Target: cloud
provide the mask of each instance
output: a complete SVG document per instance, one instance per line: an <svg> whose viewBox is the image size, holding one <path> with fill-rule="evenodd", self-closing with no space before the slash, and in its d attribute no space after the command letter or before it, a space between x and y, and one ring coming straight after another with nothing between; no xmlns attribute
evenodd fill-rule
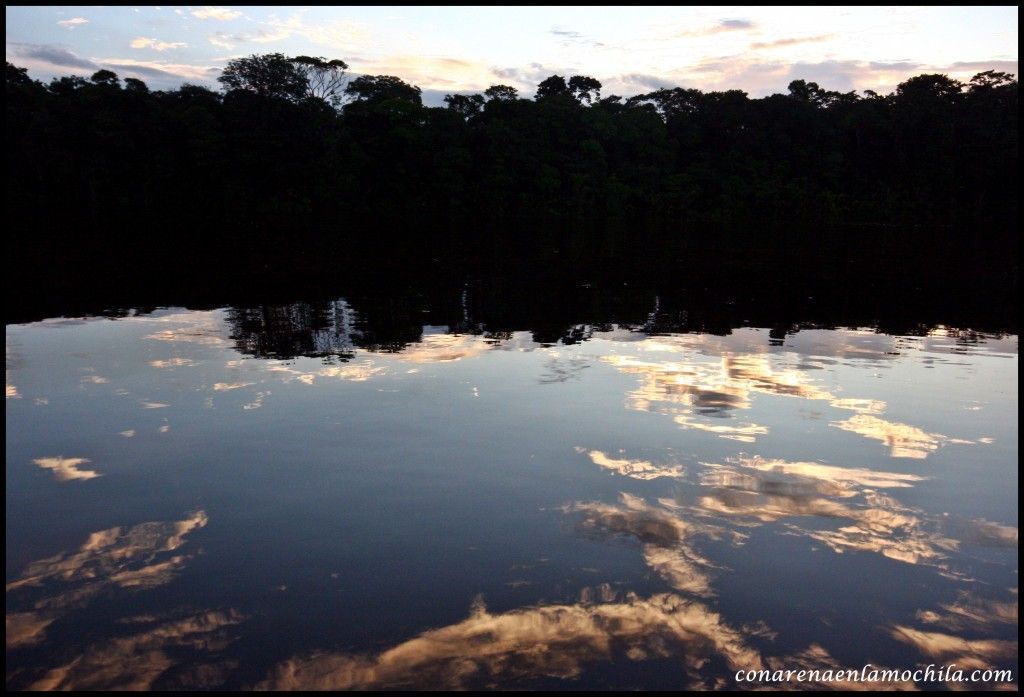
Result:
<svg viewBox="0 0 1024 697"><path fill-rule="evenodd" d="M749 443L756 443L756 436L767 435L769 431L768 427L752 423L747 423L734 426L697 421L692 416L681 414L674 417L674 422L686 429L694 429L713 434L725 439Z"/></svg>
<svg viewBox="0 0 1024 697"><path fill-rule="evenodd" d="M921 610L916 613L917 619L925 624L934 625L956 632L966 631L981 632L988 630L995 624L1018 625L1019 604L1015 593L1011 600L1003 601L979 597L968 591L961 591L956 602L940 604L940 611L928 610Z"/></svg>
<svg viewBox="0 0 1024 697"><path fill-rule="evenodd" d="M76 17L65 20L61 20L57 22L57 24L70 30L90 22L88 19L81 17Z"/></svg>
<svg viewBox="0 0 1024 697"><path fill-rule="evenodd" d="M50 669L28 688L32 690L91 691L113 689L139 691L152 689L157 680L175 680L173 669L184 655L194 652L201 654L219 650L230 641L228 629L244 621L244 616L230 609L226 612L210 611L202 612L179 619L160 623L142 633L118 637L90 646L67 663ZM176 679L185 681L177 688L196 689L208 687L207 680L224 680L226 667L207 662L196 674L181 670Z"/></svg>
<svg viewBox="0 0 1024 697"><path fill-rule="evenodd" d="M969 61L957 62L950 64L947 68L947 72L954 73L969 71L973 73L981 72L991 70L1010 73L1016 75L1019 67L1018 61L993 60L991 61Z"/></svg>
<svg viewBox="0 0 1024 697"><path fill-rule="evenodd" d="M453 362L468 358L475 358L493 349L494 345L483 337L453 334L432 334L424 336L419 342L411 344L393 356L398 360L415 363L430 363Z"/></svg>
<svg viewBox="0 0 1024 697"><path fill-rule="evenodd" d="M215 313L184 313L169 315L159 318L158 322L182 325L175 328L157 331L142 338L150 340L192 343L210 346L225 347L231 344L223 335L223 329ZM157 71L161 75L173 74L190 79L208 79L214 73L219 72L219 68L198 66L165 64L153 62L129 62L134 69L140 72L147 70Z"/></svg>
<svg viewBox="0 0 1024 697"><path fill-rule="evenodd" d="M605 47L604 43L589 38L580 32L558 27L549 30L550 34L558 38L561 45L565 47L572 45L585 45L595 47Z"/></svg>
<svg viewBox="0 0 1024 697"><path fill-rule="evenodd" d="M679 465L656 465L648 461L612 458L602 451L596 450L588 451L581 447L575 447L577 453L586 453L594 464L605 469L618 474L641 480L649 480L663 477L672 478L681 478L683 474L683 468Z"/></svg>
<svg viewBox="0 0 1024 697"><path fill-rule="evenodd" d="M932 64L903 60L890 61L834 60L789 62L775 59L763 59L737 55L708 59L674 71L666 77L677 84L693 85L703 90L741 89L757 96L783 92L791 80L802 79L815 82L827 89L843 92L854 90L872 90L882 93L889 93L900 83L915 75L923 73L942 73L963 81L984 70L998 70L1016 74L1019 64L1015 61L980 61Z"/></svg>
<svg viewBox="0 0 1024 697"><path fill-rule="evenodd" d="M233 50L236 44L254 43L259 44L270 43L286 39L292 35L293 30L285 28L276 28L271 30L259 29L250 33L238 33L230 34L226 32L217 32L207 37L209 43L225 50Z"/></svg>
<svg viewBox="0 0 1024 697"><path fill-rule="evenodd" d="M66 74L69 70L74 73L87 75L102 68L133 76L159 79L166 88L175 88L185 81L210 81L220 73L219 67L149 61L142 61L131 58L83 58L60 46L7 43L8 56L31 69L57 76ZM214 345L220 343L227 345L227 341L204 333L205 327L192 329L184 326L178 329L165 330L147 338L169 341L184 341ZM174 322L181 320L183 324L195 323L195 318L184 318L180 315L160 319L160 321Z"/></svg>
<svg viewBox="0 0 1024 697"><path fill-rule="evenodd" d="M806 671L810 679L799 684L800 690L833 691L839 690L854 691L874 690L883 691L913 691L917 689L915 683L909 680L901 681L884 677L880 680L829 679L825 676L852 675L854 670L836 661L826 649L817 643L812 643L808 648L789 656L768 658L767 662L772 671ZM873 667L880 676L895 676L898 671L879 665Z"/></svg>
<svg viewBox="0 0 1024 697"><path fill-rule="evenodd" d="M34 459L33 462L41 468L53 470L55 479L59 481L86 480L101 476L97 471L78 468L82 465L92 461L86 458L66 458L59 456L57 457L47 457Z"/></svg>
<svg viewBox="0 0 1024 697"><path fill-rule="evenodd" d="M256 384L252 382L240 382L234 383L216 382L212 388L216 391L225 391L243 388L249 386Z"/></svg>
<svg viewBox="0 0 1024 697"><path fill-rule="evenodd" d="M759 668L762 664L760 653L746 645L743 633L727 625L719 614L698 601L688 601L675 594L657 594L645 600L632 596L622 603L581 603L520 608L501 613L489 613L481 601L475 602L468 619L428 631L375 654L323 653L295 657L275 667L257 689L341 690L422 687L437 689L454 689L516 684L520 680L545 676L567 679L580 675L588 663L613 660L632 663L681 655L680 669L693 676L710 656L724 662L731 670Z"/></svg>
<svg viewBox="0 0 1024 697"><path fill-rule="evenodd" d="M9 649L45 643L48 626L71 613L87 608L91 601L117 588L134 593L163 585L173 580L193 556L180 550L189 535L208 524L205 512L197 511L178 521L149 521L127 528L116 527L93 532L77 550L64 552L29 564L16 579L7 583L6 644ZM222 612L189 610L186 616L174 619L143 615L121 618L120 623L135 626L152 624L140 633L116 636L81 648L77 655L60 655L63 665L47 663L23 671L19 679L28 681L18 689L54 690L150 689L157 678L168 679L168 669L178 663L187 649L194 651L219 651L230 639L224 629L245 619L232 609ZM181 687L200 687L205 680L223 680L223 673L210 663L198 676L186 677ZM47 646L42 655L52 657L52 646ZM60 635L61 647L67 636Z"/></svg>
<svg viewBox="0 0 1024 697"><path fill-rule="evenodd" d="M904 60L898 61L872 61L868 63L868 67L873 70L914 70L920 68L923 64L916 62Z"/></svg>
<svg viewBox="0 0 1024 697"><path fill-rule="evenodd" d="M762 42L756 42L751 44L751 49L767 49L778 48L802 44L824 42L834 37L834 34L822 34L820 35L801 37L792 37Z"/></svg>
<svg viewBox="0 0 1024 697"><path fill-rule="evenodd" d="M801 519L786 524L787 534L803 536L822 544L836 553L855 552L875 553L902 563L935 567L944 575L956 578L957 572L949 567L948 553L962 548L961 542L946 535L942 529L949 526L948 519L924 516L921 511L904 506L893 497L877 492L878 488L904 488L913 486L926 478L917 475L841 467L810 462L790 462L742 457L737 460L738 467L708 464L710 470L701 476L701 485L713 488L699 500L698 510L714 515L740 518L736 523L745 527L786 519ZM819 519L844 520L842 525L820 524Z"/></svg>
<svg viewBox="0 0 1024 697"><path fill-rule="evenodd" d="M208 41L213 45L226 50L232 50L235 44L228 40L233 38L223 32L218 32L208 37Z"/></svg>
<svg viewBox="0 0 1024 697"><path fill-rule="evenodd" d="M10 47L13 55L18 58L41 62L53 67L74 68L88 70L96 70L100 67L90 60L78 56L68 50L58 46L34 44L11 44Z"/></svg>
<svg viewBox="0 0 1024 697"><path fill-rule="evenodd" d="M755 23L749 20L737 19L725 19L720 21L719 26L721 31L726 31L745 30L755 28Z"/></svg>
<svg viewBox="0 0 1024 697"><path fill-rule="evenodd" d="M271 31L260 29L253 33L248 35L239 35L234 38L238 41L244 42L265 43L270 43L286 39L291 35L291 31L284 28L281 28Z"/></svg>
<svg viewBox="0 0 1024 697"><path fill-rule="evenodd" d="M195 81L210 80L220 73L220 68L187 64L164 63L153 61L138 61L130 59L110 58L102 59L102 63L114 70L157 78L176 78ZM173 338L173 330L168 333L159 337L151 336L145 338L157 338L170 341L190 341L198 343L216 344L216 339L212 337L193 336L186 338L180 336Z"/></svg>
<svg viewBox="0 0 1024 697"><path fill-rule="evenodd" d="M889 627L891 637L914 648L929 659L942 661L963 670L1009 668L1018 654L1018 641L1007 632L1012 626L1015 638L1019 612L1016 587L1009 590L1013 597L1003 600L979 597L971 591L960 591L955 602L940 605L938 610L918 610L915 618L921 623L929 626L928 631L896 623ZM1015 683L988 683L985 689L1016 687ZM952 689L962 689L962 683L951 679L946 685ZM999 624L1006 639L991 638ZM941 632L933 631L937 627L947 631ZM978 638L979 633L989 637Z"/></svg>
<svg viewBox="0 0 1024 697"><path fill-rule="evenodd" d="M275 19L265 23L271 30L261 30L250 36L249 40L264 43L288 38L296 34L314 43L344 50L351 56L352 52L363 50L374 43L375 35L367 25L349 20L338 20L330 22L317 22L313 24L306 24L299 12L284 20Z"/></svg>
<svg viewBox="0 0 1024 697"><path fill-rule="evenodd" d="M928 478L919 475L853 468L848 468L814 462L789 462L777 459L766 459L759 456L741 457L737 461L744 467L763 472L827 482L835 488L828 491L819 491L844 497L854 496L857 492L856 487L873 488L908 488Z"/></svg>
<svg viewBox="0 0 1024 697"><path fill-rule="evenodd" d="M973 640L945 633L924 631L901 625L894 625L891 629L891 637L915 648L927 658L954 664L960 669L991 669L1004 662L1012 662L1017 654L1018 646L1017 641L987 639Z"/></svg>
<svg viewBox="0 0 1024 697"><path fill-rule="evenodd" d="M169 368L195 365L195 361L188 358L175 357L170 359L161 359L150 361L149 365L155 368Z"/></svg>
<svg viewBox="0 0 1024 697"><path fill-rule="evenodd" d="M8 649L25 646L29 646L40 642L45 636L45 629L57 618L53 617L44 617L34 612L8 612L5 618L6 630L5 635L6 645Z"/></svg>
<svg viewBox="0 0 1024 697"><path fill-rule="evenodd" d="M671 88L675 86L672 82L660 76L636 73L632 73L619 76L617 81L631 85L637 85L645 89L656 90L666 88Z"/></svg>
<svg viewBox="0 0 1024 697"><path fill-rule="evenodd" d="M246 404L241 407L245 410L253 410L261 408L263 405L265 397L271 393L269 392L261 391L257 393L256 399L252 402Z"/></svg>
<svg viewBox="0 0 1024 697"><path fill-rule="evenodd" d="M583 38L582 34L576 31L554 28L548 32L554 35L571 39L578 39Z"/></svg>
<svg viewBox="0 0 1024 697"><path fill-rule="evenodd" d="M756 24L752 21L743 19L722 19L712 26L694 30L681 31L675 36L684 37L710 36L727 32L746 31L756 28Z"/></svg>
<svg viewBox="0 0 1024 697"><path fill-rule="evenodd" d="M872 439L880 441L890 448L890 456L896 458L904 458L923 459L946 444L958 444L962 445L973 444L973 441L949 437L938 433L930 433L911 425L889 421L862 412L843 421L832 421L830 425Z"/></svg>
<svg viewBox="0 0 1024 697"><path fill-rule="evenodd" d="M736 424L731 422L741 410L751 409L754 396L760 394L827 402L833 407L865 413L877 413L884 410L885 404L879 400L837 397L813 381L805 371L775 365L768 355L735 353L720 350L721 357L713 363L691 357L690 339L673 337L637 342L634 347L641 353L685 352L679 360L653 361L618 353L600 358L622 372L640 376L640 385L627 395L627 406L632 409L671 415L682 428L701 430L728 439L754 443L756 436L768 434L768 428L751 422Z"/></svg>
<svg viewBox="0 0 1024 697"><path fill-rule="evenodd" d="M170 580L174 571L186 561L188 557L174 556L166 559L173 563L169 568L164 561L157 562L159 573L154 571L153 565L158 555L175 551L185 543L185 538L192 532L205 526L208 521L206 513L201 510L191 513L182 520L166 522L144 522L127 529L116 527L93 532L76 552L66 552L29 564L18 579L7 583L6 592L29 586L41 586L50 582L72 583L79 582L85 585L76 592L33 603L35 608L66 607L68 600L81 600L84 587L95 592L109 585L132 587L160 585Z"/></svg>
<svg viewBox="0 0 1024 697"><path fill-rule="evenodd" d="M184 42L166 42L158 40L154 38L140 37L133 39L130 43L130 47L138 49L150 49L161 52L167 50L184 48L189 45Z"/></svg>
<svg viewBox="0 0 1024 697"><path fill-rule="evenodd" d="M191 10L190 14L200 19L206 20L227 21L234 19L242 15L241 11L231 9L222 7L210 6L205 6L198 9Z"/></svg>
<svg viewBox="0 0 1024 697"><path fill-rule="evenodd" d="M297 381L307 385L313 385L317 377L340 379L355 382L364 382L372 378L386 373L386 368L374 365L371 359L356 363L345 363L341 365L329 365L321 368L315 372L305 372L285 364L277 364L271 366L267 369L271 372L286 374L282 378L286 382Z"/></svg>
<svg viewBox="0 0 1024 697"><path fill-rule="evenodd" d="M602 537L633 536L640 542L645 562L674 589L699 596L713 596L710 579L704 569L712 565L698 553L691 544L691 538L696 534L714 536L718 534L718 529L684 520L668 509L652 506L642 499L627 493L620 492L621 506L599 502L575 502L562 508L565 513L581 513L580 530L585 533Z"/></svg>

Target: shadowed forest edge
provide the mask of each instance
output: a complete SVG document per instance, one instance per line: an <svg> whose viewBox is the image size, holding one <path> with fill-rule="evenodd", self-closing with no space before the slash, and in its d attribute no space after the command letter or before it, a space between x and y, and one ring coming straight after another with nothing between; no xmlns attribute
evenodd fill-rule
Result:
<svg viewBox="0 0 1024 697"><path fill-rule="evenodd" d="M222 92L187 84L174 91L150 91L142 81L101 70L90 78L62 77L45 86L8 62L6 69L7 148L8 296L18 299L6 320L130 305L292 300L304 293L329 295L349 284L385 288L456 288L469 279L544 298L571 288L633 284L687 298L682 305L775 306L788 322L828 313L877 321L892 312L905 322L956 321L1015 328L1017 283L1017 82L1011 75L987 70L964 84L943 75L918 75L887 95L834 92L798 79L786 93L753 100L740 90L663 89L629 98L601 95L601 82L585 75L548 77L530 99L502 84L478 94L451 94L440 109L422 105L420 89L392 76L348 75L344 61L270 54L232 60L221 77Z"/></svg>

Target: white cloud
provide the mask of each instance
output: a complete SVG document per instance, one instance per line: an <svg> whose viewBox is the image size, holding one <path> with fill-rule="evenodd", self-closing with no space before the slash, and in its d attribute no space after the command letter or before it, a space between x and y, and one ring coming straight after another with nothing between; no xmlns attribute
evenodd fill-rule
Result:
<svg viewBox="0 0 1024 697"><path fill-rule="evenodd" d="M158 40L154 38L140 37L133 39L130 43L130 47L138 49L150 49L163 52L164 50L186 48L188 44L184 42L167 42Z"/></svg>
<svg viewBox="0 0 1024 697"><path fill-rule="evenodd" d="M198 9L190 11L192 15L200 19L210 19L218 21L228 21L236 18L242 15L240 11L222 7L210 6L205 6Z"/></svg>
<svg viewBox="0 0 1024 697"><path fill-rule="evenodd" d="M766 41L755 42L751 44L750 49L770 49L779 48L802 44L823 42L831 39L836 35L830 33L811 36L797 37L789 37Z"/></svg>
<svg viewBox="0 0 1024 697"><path fill-rule="evenodd" d="M57 24L68 29L72 29L90 22L88 19L81 17L75 17L70 19L57 21Z"/></svg>
<svg viewBox="0 0 1024 697"><path fill-rule="evenodd" d="M233 38L222 32L217 32L217 33L208 37L209 43L220 48L227 50L232 50L235 45L227 40Z"/></svg>
<svg viewBox="0 0 1024 697"><path fill-rule="evenodd" d="M350 52L367 50L374 42L374 32L365 24L348 20L341 20L311 24L305 24L299 12L284 20L271 20L265 24L272 27L271 31L261 30L247 40L263 43L284 39L294 35L300 36L314 43L344 50Z"/></svg>
<svg viewBox="0 0 1024 697"><path fill-rule="evenodd" d="M211 80L220 73L220 69L210 66L202 66L120 58L108 58L97 61L117 73L146 80L163 80L169 86L177 86L182 81L202 82ZM219 340L211 336L188 335L182 330L176 330L182 334L176 334L174 330L168 330L144 338L171 341L186 341L215 345Z"/></svg>
<svg viewBox="0 0 1024 697"><path fill-rule="evenodd" d="M753 21L744 19L721 19L714 25L692 30L685 30L678 33L679 37L711 36L727 32L744 31L749 31L757 27Z"/></svg>

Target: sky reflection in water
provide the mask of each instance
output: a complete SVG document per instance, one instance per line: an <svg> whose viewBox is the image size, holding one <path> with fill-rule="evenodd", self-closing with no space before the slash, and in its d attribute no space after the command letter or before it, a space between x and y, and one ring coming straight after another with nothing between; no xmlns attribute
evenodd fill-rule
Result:
<svg viewBox="0 0 1024 697"><path fill-rule="evenodd" d="M770 342L767 330L651 336L624 326L578 327L574 343L537 343L529 332L456 334L431 326L404 342L375 337L346 302L336 301L327 322L312 323L303 306L199 312L168 310L117 319L55 320L7 327L7 686L44 689L167 688L605 687L638 688L729 687L736 669L923 665L954 662L963 667L1011 667L1017 654L1017 338L941 330L919 337L895 337L864 330L804 330Z"/></svg>

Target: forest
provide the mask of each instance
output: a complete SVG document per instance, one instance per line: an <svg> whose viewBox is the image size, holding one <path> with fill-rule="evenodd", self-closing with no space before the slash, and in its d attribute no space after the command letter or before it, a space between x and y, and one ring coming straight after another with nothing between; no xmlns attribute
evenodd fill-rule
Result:
<svg viewBox="0 0 1024 697"><path fill-rule="evenodd" d="M217 90L190 84L168 91L151 91L143 81L102 70L87 78L68 75L43 84L15 65L6 64L8 296L27 288L64 297L103 288L219 288L269 277L286 284L297 279L444 274L557 276L583 282L644 276L668 283L750 290L773 283L805 295L827 285L855 293L858 285L922 294L970 295L1015 309L1017 285L1017 160L1018 84L1013 75L986 70L964 83L936 73L911 77L889 94L838 92L798 79L783 93L755 99L740 90L710 92L676 87L633 96L604 95L594 77L551 75L528 96L507 85L495 85L478 94L448 94L443 107L425 106L419 88L391 75L351 75L343 60L266 53L231 60Z"/></svg>

